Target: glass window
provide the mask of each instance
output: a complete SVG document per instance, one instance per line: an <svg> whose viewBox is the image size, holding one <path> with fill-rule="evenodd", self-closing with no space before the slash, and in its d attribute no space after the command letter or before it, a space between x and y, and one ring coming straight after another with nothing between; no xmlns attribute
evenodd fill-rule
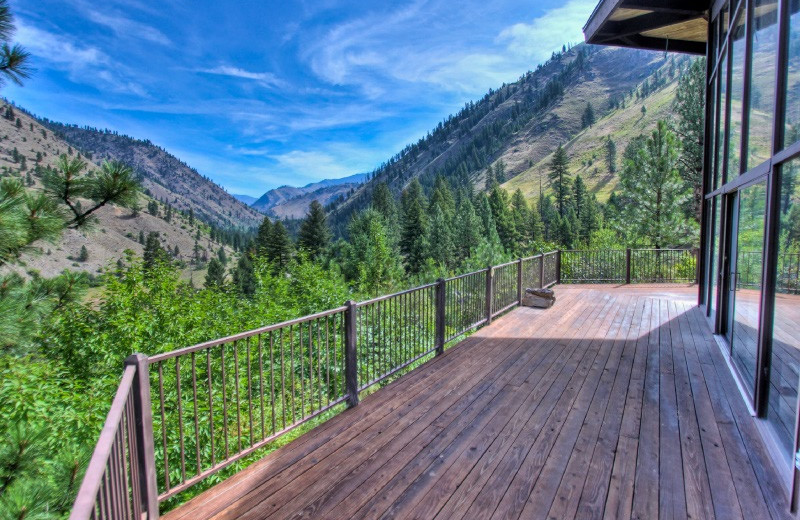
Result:
<svg viewBox="0 0 800 520"><path fill-rule="evenodd" d="M727 2L721 10L718 18L719 22L719 47L721 48L723 44L728 33L729 23L730 22L729 7Z"/></svg>
<svg viewBox="0 0 800 520"><path fill-rule="evenodd" d="M748 136L748 152L743 169L748 170L769 159L772 151L773 122L775 91L775 76L778 39L778 0L754 0L754 5L752 57L752 74L750 80L750 98Z"/></svg>
<svg viewBox="0 0 800 520"><path fill-rule="evenodd" d="M730 50L731 64L730 116L728 128L729 135L727 173L726 181L736 177L740 172L740 167L742 111L742 106L744 87L744 74L746 50L745 39L745 9L741 9L735 25L731 30Z"/></svg>
<svg viewBox="0 0 800 520"><path fill-rule="evenodd" d="M768 397L767 418L777 432L787 461L791 461L797 397L798 375L800 368L800 336L797 332L800 315L800 159L795 159L783 165L780 177L779 230L777 249L777 277L772 337L773 341L771 357L770 383Z"/></svg>
<svg viewBox="0 0 800 520"><path fill-rule="evenodd" d="M789 21L789 48L787 65L787 90L785 102L785 122L784 147L800 140L800 0L790 0L789 5L790 16Z"/></svg>
<svg viewBox="0 0 800 520"><path fill-rule="evenodd" d="M713 217L712 226L713 231L710 237L711 249L711 254L709 258L710 266L710 277L709 275L710 288L709 315L713 316L717 308L717 299L719 275L719 255L721 224L721 198L718 196L713 198L712 213Z"/></svg>
<svg viewBox="0 0 800 520"><path fill-rule="evenodd" d="M725 149L725 143L724 139L725 133L725 122L727 111L727 67L725 64L726 56L723 56L721 65L719 71L719 99L716 124L717 128L717 137L716 142L717 152L715 172L715 180L714 184L715 188L724 183L724 179L722 173L724 165Z"/></svg>

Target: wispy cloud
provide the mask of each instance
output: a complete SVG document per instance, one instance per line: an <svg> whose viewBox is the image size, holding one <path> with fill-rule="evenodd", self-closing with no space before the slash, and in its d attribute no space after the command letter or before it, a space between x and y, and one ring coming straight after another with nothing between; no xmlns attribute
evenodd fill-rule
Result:
<svg viewBox="0 0 800 520"><path fill-rule="evenodd" d="M498 36L498 40L507 44L507 49L515 55L540 60L547 58L552 50L564 43L583 41L582 27L596 5L597 0L570 0L566 4L548 11L543 15L527 23L517 23L503 30Z"/></svg>
<svg viewBox="0 0 800 520"><path fill-rule="evenodd" d="M125 71L123 66L113 60L105 53L97 47L80 44L62 35L57 35L22 22L18 20L16 39L37 58L47 61L50 65L67 72L69 79L73 82L95 86L99 84L116 92L146 96L146 91L141 85L132 79L130 74Z"/></svg>
<svg viewBox="0 0 800 520"><path fill-rule="evenodd" d="M90 20L96 23L111 29L117 37L124 38L137 38L154 43L167 46L172 44L171 40L162 32L152 26L139 22L118 14L105 14L93 9L87 9L87 15Z"/></svg>
<svg viewBox="0 0 800 520"><path fill-rule="evenodd" d="M197 72L208 74L225 76L244 79L253 80L265 86L272 87L287 87L286 82L277 77L275 74L268 72L253 72L237 67L226 65L221 65L213 68L201 69L197 69Z"/></svg>

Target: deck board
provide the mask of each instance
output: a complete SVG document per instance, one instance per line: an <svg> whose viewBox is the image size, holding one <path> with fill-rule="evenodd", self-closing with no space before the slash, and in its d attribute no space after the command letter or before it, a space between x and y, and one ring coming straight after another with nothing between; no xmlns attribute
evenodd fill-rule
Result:
<svg viewBox="0 0 800 520"><path fill-rule="evenodd" d="M771 461L706 322L693 303L696 287L558 286L558 302L552 309L515 309L440 356L362 400L361 405L340 414L164 516L168 520L195 520L233 518L716 518L788 518L788 503L781 479Z"/></svg>

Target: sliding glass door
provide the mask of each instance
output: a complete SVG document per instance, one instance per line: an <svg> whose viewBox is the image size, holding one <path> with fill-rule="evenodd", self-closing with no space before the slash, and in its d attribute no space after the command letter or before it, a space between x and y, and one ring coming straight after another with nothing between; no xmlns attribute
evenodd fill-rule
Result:
<svg viewBox="0 0 800 520"><path fill-rule="evenodd" d="M758 361L758 337L761 295L761 286L764 246L764 232L766 205L766 179L741 189L732 195L731 239L728 302L728 323L726 329L726 335L729 341L733 361L740 374L752 401L755 390Z"/></svg>

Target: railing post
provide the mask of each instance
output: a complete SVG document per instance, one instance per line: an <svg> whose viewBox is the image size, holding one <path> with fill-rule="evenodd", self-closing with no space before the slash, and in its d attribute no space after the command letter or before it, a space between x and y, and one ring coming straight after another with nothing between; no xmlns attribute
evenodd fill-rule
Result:
<svg viewBox="0 0 800 520"><path fill-rule="evenodd" d="M435 338L436 356L440 355L444 353L445 333L445 311L446 307L445 294L445 280L441 278L437 280L435 296L436 300Z"/></svg>
<svg viewBox="0 0 800 520"><path fill-rule="evenodd" d="M492 310L493 288L493 268L491 265L487 267L486 282L486 325L490 324L492 320Z"/></svg>
<svg viewBox="0 0 800 520"><path fill-rule="evenodd" d="M540 253L539 278L540 276L540 288L544 288L545 284L544 279L544 273L545 253L543 249Z"/></svg>
<svg viewBox="0 0 800 520"><path fill-rule="evenodd" d="M348 407L353 407L359 404L358 381L357 334L356 321L357 323L357 303L351 300L346 303L347 308L345 312L345 378L346 398Z"/></svg>
<svg viewBox="0 0 800 520"><path fill-rule="evenodd" d="M518 304L521 305L523 296L523 258L519 258L517 266L518 267L517 274L517 288Z"/></svg>
<svg viewBox="0 0 800 520"><path fill-rule="evenodd" d="M695 262L695 278L694 283L699 283L700 277L700 270L701 268L699 260L699 248L694 248L692 252L693 257Z"/></svg>
<svg viewBox="0 0 800 520"><path fill-rule="evenodd" d="M559 248L556 253L556 283L559 284L561 283L561 268L562 264L561 259L561 251Z"/></svg>
<svg viewBox="0 0 800 520"><path fill-rule="evenodd" d="M134 412L134 427L135 444L138 448L133 456L137 459L139 482L134 484L134 490L137 486L142 507L146 512L148 520L158 520L159 516L158 493L157 489L151 399L148 357L142 354L134 354L125 359L125 366L136 365L136 374L133 381L132 388Z"/></svg>
<svg viewBox="0 0 800 520"><path fill-rule="evenodd" d="M627 248L626 251L626 270L625 283L630 285L631 281L631 259L632 255L631 252L631 248Z"/></svg>

